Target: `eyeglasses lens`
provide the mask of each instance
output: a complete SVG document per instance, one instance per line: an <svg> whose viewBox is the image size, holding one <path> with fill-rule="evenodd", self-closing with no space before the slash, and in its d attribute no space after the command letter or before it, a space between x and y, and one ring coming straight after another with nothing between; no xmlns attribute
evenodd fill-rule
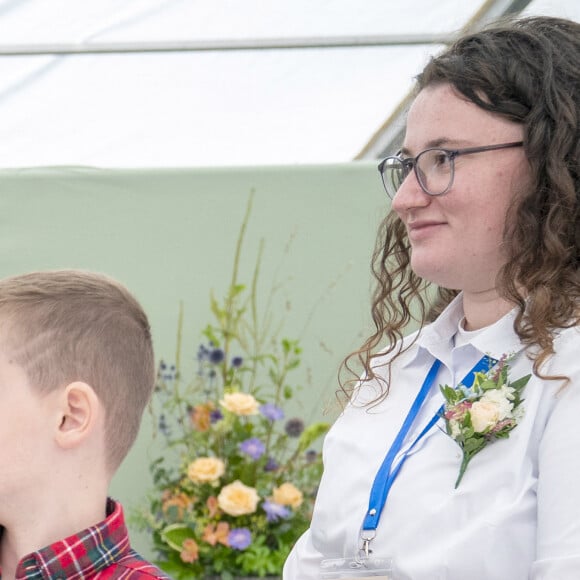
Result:
<svg viewBox="0 0 580 580"><path fill-rule="evenodd" d="M416 173L423 190L430 195L439 195L447 191L451 185L453 177L453 162L452 158L447 151L440 149L430 149L421 153L416 160Z"/></svg>
<svg viewBox="0 0 580 580"><path fill-rule="evenodd" d="M393 199L406 176L407 172L403 163L396 157L390 157L385 162L382 173L382 178L385 189L389 197Z"/></svg>

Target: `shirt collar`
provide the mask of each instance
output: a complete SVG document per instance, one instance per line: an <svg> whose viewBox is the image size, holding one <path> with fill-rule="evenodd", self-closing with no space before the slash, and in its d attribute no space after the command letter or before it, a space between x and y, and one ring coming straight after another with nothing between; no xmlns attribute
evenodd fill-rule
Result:
<svg viewBox="0 0 580 580"><path fill-rule="evenodd" d="M459 294L447 307L435 321L422 329L417 336L416 343L419 348L414 350L414 355L408 357L402 366L407 366L416 360L417 356L424 356L426 351L434 357L445 362L452 347L452 340L464 315L463 311L462 294ZM496 359L500 359L504 355L513 355L522 350L523 346L514 329L514 322L517 312L517 308L515 308L493 324L484 329L473 338L471 346L479 351L482 355L486 354Z"/></svg>
<svg viewBox="0 0 580 580"><path fill-rule="evenodd" d="M50 580L56 578L65 578L69 580L91 578L97 573L122 557L130 551L128 532L125 524L123 511L120 503L107 499L107 516L104 521L83 531L28 555L21 560L17 569L16 580Z"/></svg>

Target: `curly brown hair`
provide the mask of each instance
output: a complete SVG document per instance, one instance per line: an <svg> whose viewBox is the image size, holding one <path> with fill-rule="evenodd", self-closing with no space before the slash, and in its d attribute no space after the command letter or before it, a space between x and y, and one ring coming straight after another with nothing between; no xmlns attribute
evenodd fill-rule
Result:
<svg viewBox="0 0 580 580"><path fill-rule="evenodd" d="M522 125L525 151L531 171L530 187L516 199L508 211L503 237L508 259L498 274L497 285L501 295L519 308L513 327L525 346L535 346L531 354L534 372L541 375L540 368L553 352L554 333L559 329L577 325L580 321L579 230L579 174L580 24L546 16L499 22L484 30L464 36L440 55L433 58L417 78L416 91L439 84L448 84L480 108ZM376 282L371 311L375 331L360 348L346 358L342 367L352 371L355 361L362 365L367 379L378 378L384 386L383 393L374 403L388 395L390 377L377 377L371 367L377 348L386 345L380 353L396 357L401 353L404 330L413 318L421 326L433 320L459 292L435 287L435 300L428 284L410 269L410 246L405 226L394 212L390 212L380 226L372 262L372 272ZM341 384L348 396L353 381Z"/></svg>

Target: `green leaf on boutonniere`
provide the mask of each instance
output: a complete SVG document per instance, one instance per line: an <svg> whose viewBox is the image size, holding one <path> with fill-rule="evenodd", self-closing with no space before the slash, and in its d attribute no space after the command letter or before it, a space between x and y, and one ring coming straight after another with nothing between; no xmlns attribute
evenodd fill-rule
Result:
<svg viewBox="0 0 580 580"><path fill-rule="evenodd" d="M527 384L531 377L531 373L513 382L510 386L516 390L517 391L521 391Z"/></svg>

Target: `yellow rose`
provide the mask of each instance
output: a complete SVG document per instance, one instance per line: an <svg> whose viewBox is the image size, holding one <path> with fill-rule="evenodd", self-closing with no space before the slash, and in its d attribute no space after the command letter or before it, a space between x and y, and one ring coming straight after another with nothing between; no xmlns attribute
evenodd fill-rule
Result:
<svg viewBox="0 0 580 580"><path fill-rule="evenodd" d="M292 483L287 482L276 488L273 489L273 501L278 504L290 506L296 508L300 506L303 500L303 495L301 491L295 487Z"/></svg>
<svg viewBox="0 0 580 580"><path fill-rule="evenodd" d="M499 406L496 402L478 401L472 404L470 411L472 425L475 432L480 433L484 432L488 428L495 426L500 419Z"/></svg>
<svg viewBox="0 0 580 580"><path fill-rule="evenodd" d="M238 415L244 416L251 415L257 415L259 404L253 396L249 394L238 392L225 394L220 403L226 410Z"/></svg>
<svg viewBox="0 0 580 580"><path fill-rule="evenodd" d="M219 507L226 513L233 516L237 516L255 513L259 499L257 491L252 487L248 487L238 480L230 484L223 487L217 499Z"/></svg>
<svg viewBox="0 0 580 580"><path fill-rule="evenodd" d="M211 457L203 457L195 460L188 466L188 477L195 483L209 483L217 481L225 472L225 465L223 461L219 459Z"/></svg>

